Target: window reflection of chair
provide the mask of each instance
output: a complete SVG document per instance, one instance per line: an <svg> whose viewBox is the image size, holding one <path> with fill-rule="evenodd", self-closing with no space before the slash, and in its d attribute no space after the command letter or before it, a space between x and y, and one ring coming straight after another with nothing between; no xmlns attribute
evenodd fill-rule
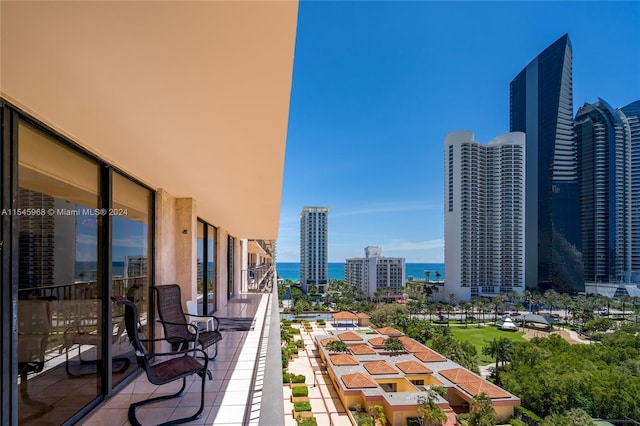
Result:
<svg viewBox="0 0 640 426"><path fill-rule="evenodd" d="M96 371L83 372L77 371L72 371L73 358L69 357L75 346L78 352L76 357L81 366L91 364L95 364L99 370L102 368L101 355L102 334L98 332L98 321L95 315L85 313L85 317L78 315L73 324L65 329L63 339L63 349L65 352L65 366L67 374L72 378L80 377L95 374ZM120 368L113 371L117 373L125 371L129 366L131 361L127 356L119 357L116 355L126 352L130 347L124 335L125 333L124 314L119 316L114 316L112 320L111 335L112 353L115 355L112 359L123 364ZM120 347L125 346L125 351ZM92 346L92 348L86 348L86 346Z"/></svg>
<svg viewBox="0 0 640 426"><path fill-rule="evenodd" d="M18 371L20 378L20 394L24 403L35 407L38 411L29 416L28 419L38 417L52 410L52 406L43 402L34 400L30 397L28 389L28 375L42 372L46 361L45 356L52 326L51 300L33 299L27 300L19 300L18 307Z"/></svg>
<svg viewBox="0 0 640 426"><path fill-rule="evenodd" d="M215 330L214 325L214 316L205 316L199 315L197 304L195 301L190 300L186 302L187 313L190 323L196 326L201 330L210 331Z"/></svg>

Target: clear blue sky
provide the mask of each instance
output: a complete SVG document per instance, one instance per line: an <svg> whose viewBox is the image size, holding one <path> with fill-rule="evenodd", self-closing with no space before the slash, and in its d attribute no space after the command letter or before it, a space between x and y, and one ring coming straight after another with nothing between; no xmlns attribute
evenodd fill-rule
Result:
<svg viewBox="0 0 640 426"><path fill-rule="evenodd" d="M586 102L595 102L599 96L616 108L640 99L640 2L491 2L371 1L301 1L299 10L277 256L278 262L299 262L299 213L305 205L329 206L329 261L342 262L348 257L363 257L365 245L382 246L382 255L406 258L407 262L442 262L444 257L443 163L445 134L458 130L474 130L477 140L485 143L509 130L509 83L539 52L567 32L573 45L573 78L574 112Z"/></svg>

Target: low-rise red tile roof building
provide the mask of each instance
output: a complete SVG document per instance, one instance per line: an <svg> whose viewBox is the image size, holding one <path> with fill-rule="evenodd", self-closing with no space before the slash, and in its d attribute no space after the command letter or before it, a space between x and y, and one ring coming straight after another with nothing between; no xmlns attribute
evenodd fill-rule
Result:
<svg viewBox="0 0 640 426"><path fill-rule="evenodd" d="M365 407L374 404L382 406L387 420L393 425L406 425L408 417L417 417L418 397L423 394L426 387L437 385L447 388L446 397L438 397L437 404L446 412L451 425L455 420L455 413L468 412L471 398L484 392L491 400L498 422L506 422L513 415L514 407L520 405L519 399L411 338L402 334L399 338L408 352L393 355L381 350L388 334L360 334L348 331L327 339L324 334L315 336L319 354L335 387L342 404L346 407L358 405ZM348 346L353 354L332 354L325 348L328 342L337 338L343 341L359 341ZM382 332L395 334L399 331L383 327Z"/></svg>

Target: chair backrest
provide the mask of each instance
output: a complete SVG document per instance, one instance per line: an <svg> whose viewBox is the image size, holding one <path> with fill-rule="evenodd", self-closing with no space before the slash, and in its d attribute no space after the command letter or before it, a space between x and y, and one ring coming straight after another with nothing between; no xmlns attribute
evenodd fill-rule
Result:
<svg viewBox="0 0 640 426"><path fill-rule="evenodd" d="M161 321L166 321L181 324L178 325L162 323L166 339L167 338L171 343L171 339L176 339L181 342L193 337L189 332L189 324L183 311L182 306L181 292L180 287L176 284L167 284L153 287L156 296L156 300L158 315Z"/></svg>
<svg viewBox="0 0 640 426"><path fill-rule="evenodd" d="M198 310L196 302L192 300L190 300L186 302L187 312L188 315L198 315Z"/></svg>
<svg viewBox="0 0 640 426"><path fill-rule="evenodd" d="M139 321L137 308L135 304L123 296L118 297L113 297L113 300L117 302L118 305L123 306L125 310L124 321L128 337L131 345L132 345L135 352L138 365L142 368L149 374L150 368L149 370L150 365L146 349L140 339L138 329Z"/></svg>

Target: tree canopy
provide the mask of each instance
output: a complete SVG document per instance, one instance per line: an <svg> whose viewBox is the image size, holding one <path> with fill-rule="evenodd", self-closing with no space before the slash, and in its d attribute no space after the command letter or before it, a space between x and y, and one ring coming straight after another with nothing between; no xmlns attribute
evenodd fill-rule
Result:
<svg viewBox="0 0 640 426"><path fill-rule="evenodd" d="M581 345L570 345L556 334L544 339L538 338L516 345L510 364L506 365L501 375L502 383L505 389L521 398L523 406L543 417L563 413L573 408L581 408L593 417L604 418L640 418L640 401L637 397L640 393L640 336L619 330L614 333L603 334L601 344Z"/></svg>

